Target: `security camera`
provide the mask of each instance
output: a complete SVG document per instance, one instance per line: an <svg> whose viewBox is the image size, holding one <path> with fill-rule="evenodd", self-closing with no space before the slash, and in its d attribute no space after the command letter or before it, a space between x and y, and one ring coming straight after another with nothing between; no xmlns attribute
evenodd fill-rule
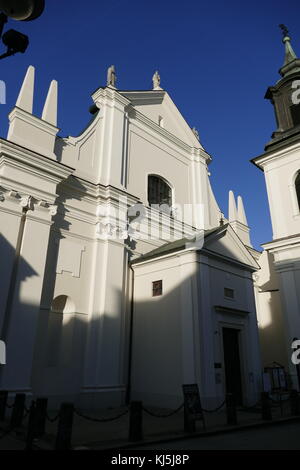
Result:
<svg viewBox="0 0 300 470"><path fill-rule="evenodd" d="M24 53L28 46L29 42L28 37L25 35L17 31L11 29L4 34L3 35L2 40L5 46L7 46L8 51L10 55L14 54L18 52Z"/></svg>
<svg viewBox="0 0 300 470"><path fill-rule="evenodd" d="M45 4L45 0L0 0L0 10L7 16L16 20L23 21L30 21L35 19L41 15L44 9Z"/></svg>

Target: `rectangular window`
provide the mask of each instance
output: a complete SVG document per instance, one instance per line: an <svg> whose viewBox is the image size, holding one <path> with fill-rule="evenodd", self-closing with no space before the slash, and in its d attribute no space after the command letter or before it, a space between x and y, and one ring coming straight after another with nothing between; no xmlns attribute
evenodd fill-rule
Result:
<svg viewBox="0 0 300 470"><path fill-rule="evenodd" d="M162 295L162 280L160 280L152 282L152 296L158 296Z"/></svg>
<svg viewBox="0 0 300 470"><path fill-rule="evenodd" d="M229 288L224 288L224 296L227 298L234 299L234 290Z"/></svg>

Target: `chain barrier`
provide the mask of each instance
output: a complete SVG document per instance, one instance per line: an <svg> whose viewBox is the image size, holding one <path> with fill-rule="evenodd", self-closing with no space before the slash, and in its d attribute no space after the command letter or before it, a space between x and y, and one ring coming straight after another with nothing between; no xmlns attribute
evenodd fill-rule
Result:
<svg viewBox="0 0 300 470"><path fill-rule="evenodd" d="M226 401L225 399L219 406L214 409L210 410L203 408L201 408L201 410L207 413L213 413L218 411L225 405Z"/></svg>
<svg viewBox="0 0 300 470"><path fill-rule="evenodd" d="M281 401L282 400L276 400L270 397L269 396L270 401L274 404L276 405L280 405Z"/></svg>
<svg viewBox="0 0 300 470"><path fill-rule="evenodd" d="M0 435L0 439L4 438L5 437L14 431L17 427L11 427L13 428L9 428Z"/></svg>
<svg viewBox="0 0 300 470"><path fill-rule="evenodd" d="M129 411L129 409L114 417L108 418L96 418L89 416L86 415L75 409L74 412L76 415L80 417L89 421L101 423L113 421L118 419L126 415Z"/></svg>
<svg viewBox="0 0 300 470"><path fill-rule="evenodd" d="M278 407L282 407L285 403L289 402L290 398L289 396L287 399L282 399L276 400L271 397L270 396L270 400L273 405L271 406Z"/></svg>
<svg viewBox="0 0 300 470"><path fill-rule="evenodd" d="M276 400L270 396L271 403L272 402L276 404L280 404L288 402L290 398L288 395L288 397L284 399L280 398L279 400Z"/></svg>
<svg viewBox="0 0 300 470"><path fill-rule="evenodd" d="M159 418L166 418L171 416L175 414L181 410L184 406L184 403L182 403L179 407L174 410L173 409L170 413L164 414L157 414L153 412L152 412L144 407L142 407L143 411L144 411L151 416Z"/></svg>
<svg viewBox="0 0 300 470"><path fill-rule="evenodd" d="M0 439L1 439L7 436L13 432L20 427L19 424L18 426L10 427L6 430L0 435ZM26 409L22 419L22 423L25 418L26 418L29 413L29 411L30 410Z"/></svg>
<svg viewBox="0 0 300 470"><path fill-rule="evenodd" d="M46 413L46 420L52 423L56 422L58 419L60 415L60 413L59 413L53 418L50 417L48 413Z"/></svg>
<svg viewBox="0 0 300 470"><path fill-rule="evenodd" d="M248 406L243 406L240 408L238 409L241 411L246 410L244 411L251 410L257 408L258 405L261 406L261 402L259 399L254 405Z"/></svg>

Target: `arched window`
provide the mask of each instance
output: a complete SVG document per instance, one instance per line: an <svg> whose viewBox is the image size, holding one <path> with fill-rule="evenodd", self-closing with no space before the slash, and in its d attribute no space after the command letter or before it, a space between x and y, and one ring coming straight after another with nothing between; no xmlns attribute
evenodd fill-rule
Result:
<svg viewBox="0 0 300 470"><path fill-rule="evenodd" d="M148 201L149 205L163 205L171 207L172 205L172 189L164 179L156 175L148 175Z"/></svg>
<svg viewBox="0 0 300 470"><path fill-rule="evenodd" d="M298 205L299 211L300 209L300 171L299 171L296 178L295 183L296 194L297 196Z"/></svg>

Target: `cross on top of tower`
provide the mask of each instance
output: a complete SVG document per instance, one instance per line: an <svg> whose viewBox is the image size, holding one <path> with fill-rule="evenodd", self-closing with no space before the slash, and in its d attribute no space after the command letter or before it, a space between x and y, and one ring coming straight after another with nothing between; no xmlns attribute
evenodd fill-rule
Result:
<svg viewBox="0 0 300 470"><path fill-rule="evenodd" d="M283 37L284 38L289 36L289 32L287 28L284 24L280 24L279 26L282 31Z"/></svg>

